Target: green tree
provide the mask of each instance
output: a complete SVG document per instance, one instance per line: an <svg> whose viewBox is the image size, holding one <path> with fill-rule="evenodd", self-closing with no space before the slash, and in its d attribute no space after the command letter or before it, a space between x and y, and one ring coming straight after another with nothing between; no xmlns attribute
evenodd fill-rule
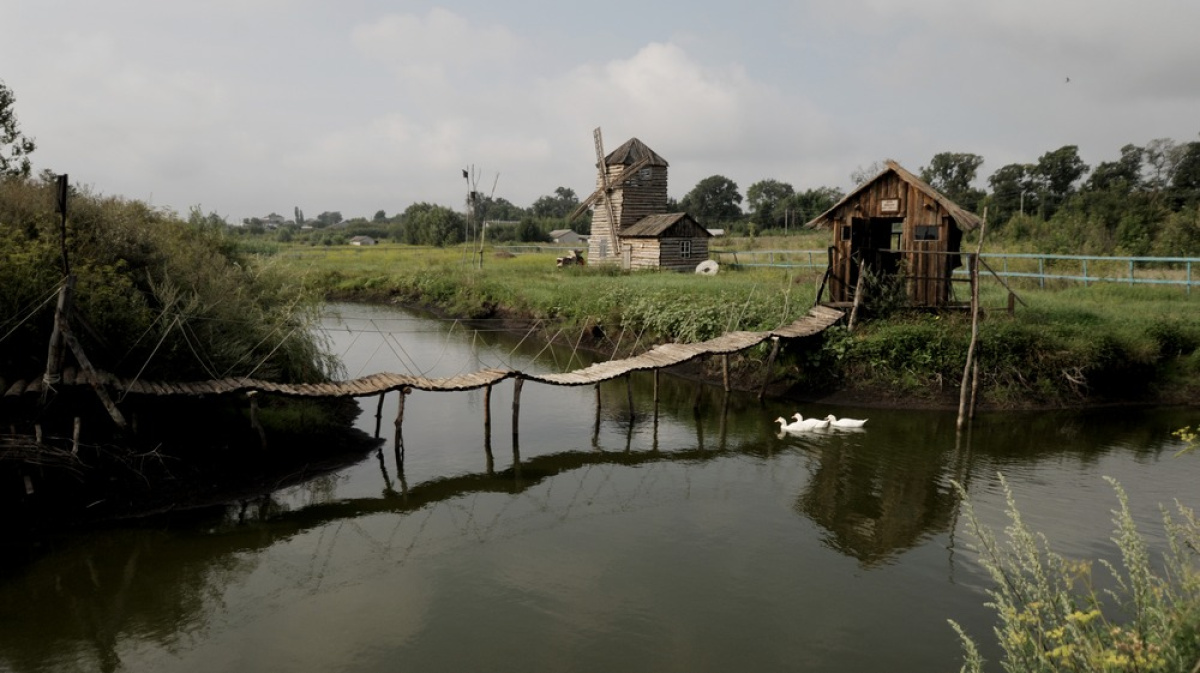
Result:
<svg viewBox="0 0 1200 673"><path fill-rule="evenodd" d="M533 218L526 217L521 219L516 228L515 234L518 241L525 242L548 242L550 239L547 232L541 228Z"/></svg>
<svg viewBox="0 0 1200 673"><path fill-rule="evenodd" d="M343 218L341 213L337 211L324 211L316 217L316 222L319 223L318 227L327 227L342 222Z"/></svg>
<svg viewBox="0 0 1200 673"><path fill-rule="evenodd" d="M920 178L950 199L967 210L974 211L985 195L983 191L972 187L979 168L984 162L983 157L972 153L941 152L933 156L929 165L920 169Z"/></svg>
<svg viewBox="0 0 1200 673"><path fill-rule="evenodd" d="M575 193L572 189L560 186L556 188L553 195L542 196L534 202L530 208L530 213L536 218L551 218L562 219L567 217L579 204L579 200Z"/></svg>
<svg viewBox="0 0 1200 673"><path fill-rule="evenodd" d="M1193 141L1184 145L1174 172L1171 185L1174 198L1179 205L1190 203L1194 204L1200 202L1200 142Z"/></svg>
<svg viewBox="0 0 1200 673"><path fill-rule="evenodd" d="M386 222L388 219L385 210L381 209L374 214L373 221L379 223Z"/></svg>
<svg viewBox="0 0 1200 673"><path fill-rule="evenodd" d="M743 199L735 182L728 178L720 175L714 175L701 180L683 199L680 203L681 208L690 214L703 224L712 224L740 219L743 215L739 205Z"/></svg>
<svg viewBox="0 0 1200 673"><path fill-rule="evenodd" d="M1078 147L1074 145L1068 145L1044 154L1039 158L1034 170L1035 175L1041 179L1049 193L1059 196L1065 196L1073 191L1075 183L1087 173L1089 168L1078 155Z"/></svg>
<svg viewBox="0 0 1200 673"><path fill-rule="evenodd" d="M988 183L992 189L991 202L995 211L994 216L997 222L1005 222L1015 214L1034 211L1039 206L1039 186L1033 175L1034 169L1033 164L1019 164L1015 163L1003 166L992 174L988 179Z"/></svg>
<svg viewBox="0 0 1200 673"><path fill-rule="evenodd" d="M747 190L746 199L750 209L753 221L763 228L770 228L783 221L785 209L779 207L795 194L793 185L773 179L765 179L752 184Z"/></svg>
<svg viewBox="0 0 1200 673"><path fill-rule="evenodd" d="M1088 191L1115 191L1127 194L1142 187L1142 177L1145 149L1132 144L1127 144L1121 148L1121 157L1115 162L1102 162L1096 166L1083 188Z"/></svg>
<svg viewBox="0 0 1200 673"><path fill-rule="evenodd" d="M798 192L790 197L781 204L781 208L790 212L790 221L801 226L835 205L845 196L841 190L833 187L819 187Z"/></svg>
<svg viewBox="0 0 1200 673"><path fill-rule="evenodd" d="M458 243L463 241L464 220L462 215L458 212L442 206L422 202L411 205L402 216L401 240L405 243L417 245L429 245L441 247Z"/></svg>
<svg viewBox="0 0 1200 673"><path fill-rule="evenodd" d="M25 136L20 130L15 111L15 97L11 90L0 80L0 176L7 175L29 177L31 170L29 155L37 148L34 140Z"/></svg>

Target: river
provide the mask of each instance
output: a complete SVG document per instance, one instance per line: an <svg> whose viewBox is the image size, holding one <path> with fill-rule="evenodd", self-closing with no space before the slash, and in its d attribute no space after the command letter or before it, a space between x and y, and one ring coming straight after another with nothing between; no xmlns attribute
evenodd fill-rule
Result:
<svg viewBox="0 0 1200 673"><path fill-rule="evenodd" d="M598 415L594 387L562 388L527 382L521 394L518 443L513 447L511 380L493 388L490 437L484 437L484 392L412 393L405 404L402 468L391 443L398 393L384 398L382 450L357 464L265 497L188 517L111 526L58 539L0 577L0 669L14 671L545 671L957 671L961 649L946 619L955 619L983 643L984 655L994 660L986 575L976 563L951 480L962 482L984 521L1003 526L1003 495L997 474L1004 473L1028 522L1068 557L1116 559L1109 513L1117 501L1102 476L1114 476L1128 490L1139 525L1155 549L1165 543L1157 505L1177 499L1194 507L1200 456L1173 457L1180 446L1170 431L1199 421L1195 409L984 414L958 439L952 413L830 407L766 401L663 375L656 419L649 373L634 375L632 410L624 380L603 384ZM558 372L591 362L581 353L545 347L478 323L470 326L386 307L335 305L324 325L351 378L382 370L444 377L488 367ZM865 430L779 438L772 419L797 412L869 417ZM377 402L366 399L357 426L373 434Z"/></svg>

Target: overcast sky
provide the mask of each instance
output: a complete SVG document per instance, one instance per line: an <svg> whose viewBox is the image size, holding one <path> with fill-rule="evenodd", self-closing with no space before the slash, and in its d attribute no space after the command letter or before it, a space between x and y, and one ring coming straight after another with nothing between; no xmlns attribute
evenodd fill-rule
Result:
<svg viewBox="0 0 1200 673"><path fill-rule="evenodd" d="M444 3L364 0L210 0L203 2L52 0L0 0L0 77L14 93L21 129L38 142L34 168L67 173L101 193L136 198L183 212L195 204L240 222L241 218L302 208L309 217L330 209L349 217L398 212L417 200L461 208L465 189L462 168L475 167L479 189L523 206L563 185L584 197L595 185L592 128L602 126L607 150L635 135L670 162L670 195L680 198L705 176L724 174L744 189L757 180L774 177L802 189L821 186L849 188L851 171L889 157L916 172L938 151L974 152L985 157L981 179L1009 162L1033 162L1046 151L1074 143L1090 165L1117 158L1121 145L1165 137L1187 143L1200 131L1200 3L1195 0L865 0L653 3L647 0L579 4L492 0Z"/></svg>

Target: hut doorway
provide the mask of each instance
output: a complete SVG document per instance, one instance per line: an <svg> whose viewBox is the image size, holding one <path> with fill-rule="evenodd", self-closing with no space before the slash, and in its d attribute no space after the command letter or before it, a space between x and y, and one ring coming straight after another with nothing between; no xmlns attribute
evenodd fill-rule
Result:
<svg viewBox="0 0 1200 673"><path fill-rule="evenodd" d="M853 289L857 286L860 263L874 276L894 275L899 270L900 246L904 217L875 217L865 218L853 217L851 221L848 234L848 247L843 249L848 255L849 263L842 267L848 271L846 287L849 291L847 299L852 299Z"/></svg>

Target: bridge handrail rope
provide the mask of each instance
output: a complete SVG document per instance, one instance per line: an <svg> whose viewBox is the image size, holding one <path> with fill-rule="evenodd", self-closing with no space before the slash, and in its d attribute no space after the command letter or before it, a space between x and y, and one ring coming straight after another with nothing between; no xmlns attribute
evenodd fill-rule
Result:
<svg viewBox="0 0 1200 673"><path fill-rule="evenodd" d="M145 381L138 379L121 379L106 372L96 372L97 384L121 390L123 394L170 395L222 395L255 391L302 397L365 397L407 388L428 391L462 391L480 389L510 378L524 379L550 385L577 386L594 384L624 376L634 371L654 370L681 364L706 355L728 354L748 349L771 338L790 339L813 335L825 330L843 317L843 312L823 306L814 306L809 312L789 325L763 332L734 331L707 341L689 344L673 343L661 344L639 355L601 362L579 369L561 373L539 374L523 372L513 368L490 368L446 378L430 378L420 375L383 372L344 381L308 384L287 384L253 379L248 376L182 383ZM88 375L82 375L64 384L92 384ZM33 393L40 387L31 384L26 390ZM291 337L290 332L280 343Z"/></svg>

